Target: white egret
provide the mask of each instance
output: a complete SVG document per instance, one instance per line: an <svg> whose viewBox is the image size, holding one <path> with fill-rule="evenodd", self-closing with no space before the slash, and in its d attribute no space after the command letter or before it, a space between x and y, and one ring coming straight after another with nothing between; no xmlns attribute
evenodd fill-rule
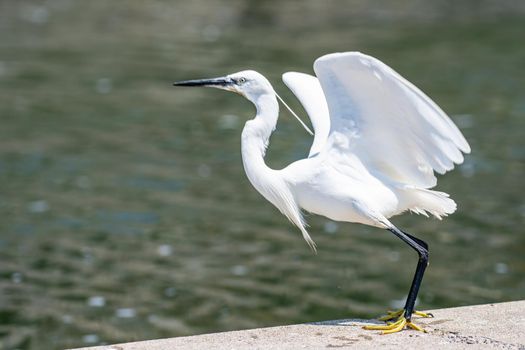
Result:
<svg viewBox="0 0 525 350"><path fill-rule="evenodd" d="M377 59L358 52L328 54L319 58L314 63L315 77L304 73L288 72L283 75L283 80L301 102L310 118L315 134L308 157L297 161L280 170L271 169L265 163L264 158L270 137L276 126L279 111L277 95L268 80L257 72L248 70L218 78L175 82L175 86L206 86L237 92L252 102L256 108L256 117L246 122L241 139L242 160L248 179L257 190L299 228L310 247L315 251L315 244L306 230L301 210L321 215L336 221L359 223L388 230L401 239L418 253L419 258L415 274L404 308L396 312L389 312L382 320L393 321L384 326L368 326L364 328L381 330L385 333L398 332L406 327L423 330L411 321L412 315L428 316L413 309L428 260L428 246L424 241L397 228L387 219L407 211L440 218L456 211L456 204L446 193L430 190L438 183L433 171L442 174L463 162L463 153L471 152L468 143L450 118L424 93L388 66Z"/></svg>

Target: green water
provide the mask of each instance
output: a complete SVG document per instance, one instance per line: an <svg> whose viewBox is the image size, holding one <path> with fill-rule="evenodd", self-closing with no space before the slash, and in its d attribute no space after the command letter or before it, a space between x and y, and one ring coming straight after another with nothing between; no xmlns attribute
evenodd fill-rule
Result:
<svg viewBox="0 0 525 350"><path fill-rule="evenodd" d="M313 59L327 52L357 50L378 56L434 98L456 121L474 149L464 165L439 180L439 189L451 193L459 206L458 212L442 222L410 214L394 219L395 224L425 239L431 247L431 262L418 300L422 309L521 299L525 298L525 245L524 224L525 126L525 11L519 3L501 2L498 7L476 2L421 2L403 1L369 8L369 1L335 2L307 1L204 1L180 2L158 1L1 1L0 8L0 348L51 349L348 317L372 317L403 302L416 264L416 254L387 232L358 225L334 223L320 217L308 216L309 229L320 251L313 256L298 231L253 189L244 176L239 152L240 134L244 121L254 113L252 105L236 95L214 90L174 89L171 81L216 76L250 68L265 74L284 98L305 115L280 80L280 74L289 70L310 72ZM268 164L277 169L307 154L311 140L284 110L269 150Z"/></svg>

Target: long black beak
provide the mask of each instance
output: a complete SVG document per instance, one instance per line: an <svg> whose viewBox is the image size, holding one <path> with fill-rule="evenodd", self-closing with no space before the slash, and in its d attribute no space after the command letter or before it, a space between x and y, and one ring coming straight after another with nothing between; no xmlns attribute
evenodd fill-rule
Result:
<svg viewBox="0 0 525 350"><path fill-rule="evenodd" d="M181 81L173 83L174 86L195 86L216 87L226 87L234 84L234 80L228 77L218 77L220 78L205 79L191 80Z"/></svg>

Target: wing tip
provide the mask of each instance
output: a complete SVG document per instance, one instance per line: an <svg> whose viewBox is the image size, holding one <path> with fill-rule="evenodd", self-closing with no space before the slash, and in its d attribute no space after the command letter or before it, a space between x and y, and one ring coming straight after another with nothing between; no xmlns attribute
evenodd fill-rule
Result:
<svg viewBox="0 0 525 350"><path fill-rule="evenodd" d="M301 73L293 71L289 71L284 73L281 76L283 81L284 81L289 78L293 78L293 76L297 76L296 75Z"/></svg>
<svg viewBox="0 0 525 350"><path fill-rule="evenodd" d="M317 78L309 74L300 72L292 71L287 72L283 73L281 77L283 82L284 82L289 88L291 83L292 85L294 81L298 79L308 79L312 80L313 79L317 80Z"/></svg>
<svg viewBox="0 0 525 350"><path fill-rule="evenodd" d="M461 156L461 161L458 162L454 160L454 163L459 164L463 163L463 154L470 154L471 152L471 148L468 142L462 133L461 133L458 128L459 136L451 140L455 147L458 149Z"/></svg>
<svg viewBox="0 0 525 350"><path fill-rule="evenodd" d="M296 72L292 71L290 71L282 74L281 78L282 80L285 84L287 86L290 88L290 82L291 84L293 80Z"/></svg>
<svg viewBox="0 0 525 350"><path fill-rule="evenodd" d="M471 148L468 142L464 138L464 143L458 147L464 154L470 154L471 152Z"/></svg>

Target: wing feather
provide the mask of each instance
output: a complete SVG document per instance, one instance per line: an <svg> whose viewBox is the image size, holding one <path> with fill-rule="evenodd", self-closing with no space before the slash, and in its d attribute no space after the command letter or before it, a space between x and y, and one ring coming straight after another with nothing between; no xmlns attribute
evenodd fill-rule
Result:
<svg viewBox="0 0 525 350"><path fill-rule="evenodd" d="M348 151L357 155L369 170L394 181L425 188L433 187L436 183L434 171L443 174L464 161L462 153L470 153L470 147L460 131L448 116L424 93L388 66L375 58L356 52L326 54L315 61L314 69L322 87L328 106L331 123L328 139L346 137L349 145Z"/></svg>
<svg viewBox="0 0 525 350"><path fill-rule="evenodd" d="M309 157L320 152L326 141L330 128L330 121L327 103L321 86L317 78L308 74L295 72L288 72L283 74L282 80L300 101L307 113L314 129L314 139L309 153Z"/></svg>

